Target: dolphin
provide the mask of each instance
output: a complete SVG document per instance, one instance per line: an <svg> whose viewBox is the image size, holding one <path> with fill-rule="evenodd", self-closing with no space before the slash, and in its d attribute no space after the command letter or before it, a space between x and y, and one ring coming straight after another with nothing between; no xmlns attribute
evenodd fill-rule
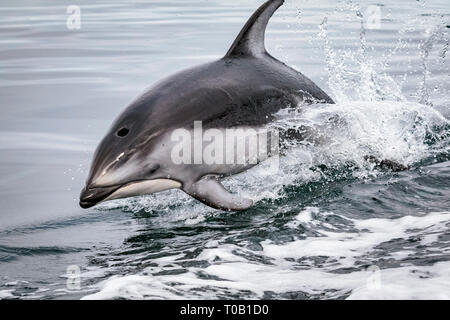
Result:
<svg viewBox="0 0 450 320"><path fill-rule="evenodd" d="M228 192L221 183L221 179L244 171L256 164L234 165L192 163L176 164L171 160L171 151L174 146L170 133L179 128L191 129L197 121L205 128L251 128L264 126L273 121L274 115L282 109L292 106L311 104L318 102L332 104L333 100L307 77L270 55L265 48L265 30L270 18L284 2L283 0L268 0L249 19L223 58L175 74L157 83L127 107L114 123L96 150L86 185L80 194L80 207L89 208L104 201L154 193L171 189L180 189L201 202L213 208L230 211L246 210L253 205L253 201Z"/></svg>

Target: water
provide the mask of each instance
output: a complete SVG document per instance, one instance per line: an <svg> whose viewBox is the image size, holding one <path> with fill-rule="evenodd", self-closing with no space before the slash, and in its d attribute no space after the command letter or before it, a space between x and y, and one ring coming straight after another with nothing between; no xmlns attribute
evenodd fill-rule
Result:
<svg viewBox="0 0 450 320"><path fill-rule="evenodd" d="M380 30L367 25L370 2L290 1L274 15L267 32L267 47L272 54L308 75L338 102L333 106L321 105L301 113L281 112L275 126L292 127L303 125L315 128L322 143L296 145L282 157L280 172L272 172L261 166L225 182L230 189L255 200L257 205L246 212L228 213L210 209L178 191L112 202L84 211L78 207L78 195L86 177L93 150L113 120L123 108L153 82L180 69L222 57L244 23L261 1L148 1L121 2L117 1L76 1L81 9L81 30L75 31L66 29L66 10L71 1L3 1L0 7L0 97L1 101L0 170L0 298L46 299L93 298L207 298L357 299L362 298L450 298L450 93L448 48L450 17L448 0L376 2L381 11ZM401 172L384 171L366 159L368 155L392 160L410 168ZM79 290L71 274L66 274L69 266L79 266L81 274Z"/></svg>

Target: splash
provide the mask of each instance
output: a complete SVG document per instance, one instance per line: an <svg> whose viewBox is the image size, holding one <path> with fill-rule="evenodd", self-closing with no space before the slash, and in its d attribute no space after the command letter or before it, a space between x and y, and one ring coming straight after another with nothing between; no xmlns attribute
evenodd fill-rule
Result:
<svg viewBox="0 0 450 320"><path fill-rule="evenodd" d="M349 8L356 14L360 23L360 32L359 37L360 45L359 50L349 49L344 49L338 50L334 49L328 33L328 18L325 17L319 27L320 31L318 37L323 40L328 76L328 83L333 95L338 103L343 103L356 100L365 101L381 101L385 100L400 101L406 101L405 97L402 95L400 87L387 72L388 61L376 61L369 58L367 54L367 49L366 30L364 26L364 17L358 6L353 6Z"/></svg>
<svg viewBox="0 0 450 320"><path fill-rule="evenodd" d="M443 22L441 25L429 27L425 30L426 40L419 45L422 74L421 80L417 89L419 101L420 103L432 106L433 104L431 100L430 94L428 86L428 80L431 74L429 70L428 63L428 59L431 51L435 43L441 41L445 41L445 43L440 54L440 57L444 63L446 55L448 49L449 43L446 38L443 26L442 28Z"/></svg>
<svg viewBox="0 0 450 320"><path fill-rule="evenodd" d="M291 185L306 185L312 182L342 178L366 179L385 173L371 160L390 161L410 169L450 151L450 122L433 105L428 84L430 76L428 64L432 50L437 44L442 47L439 53L440 62L444 63L448 46L443 18L438 24L424 23L420 18L407 20L398 30L398 40L393 47L375 57L369 54L370 48L368 42L363 11L358 4L349 1L338 3L337 11L344 11L355 18L360 27L357 47L338 49L330 36L328 17L324 18L319 27L318 38L322 43L331 94L337 103L333 105L318 104L313 106L300 105L280 112L277 120L272 126L282 130L307 129L315 139L291 145L281 158L279 171L271 172L271 165L261 165L224 182L230 190L255 201L284 198L284 187ZM161 194L116 201L100 206L101 211L118 208L136 213L154 214L156 219L164 219L165 223L184 221L188 223L197 223L218 212L187 196L181 191L177 190ZM424 30L424 38L416 47L421 62L418 71L420 75L415 97L418 101L412 101L404 95L402 87L408 83L408 69L398 82L389 72L389 67L399 53L406 48L411 30L416 30L417 21ZM170 217L163 218L158 213L171 212Z"/></svg>

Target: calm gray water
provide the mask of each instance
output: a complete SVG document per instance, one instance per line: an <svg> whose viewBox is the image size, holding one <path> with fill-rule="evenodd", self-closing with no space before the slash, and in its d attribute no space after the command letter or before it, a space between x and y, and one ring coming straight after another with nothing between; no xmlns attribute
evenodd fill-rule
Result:
<svg viewBox="0 0 450 320"><path fill-rule="evenodd" d="M94 148L120 111L154 81L184 68L222 57L245 22L262 1L256 0L206 1L76 1L3 0L0 5L0 299L135 298L228 298L340 299L347 298L450 298L450 62L448 57L450 14L449 1L288 1L271 20L266 39L269 52L307 75L338 102L335 106L318 106L293 119L279 118L282 125L314 124L329 140L323 146L299 145L281 159L281 171L275 174L258 167L226 182L231 189L257 201L257 206L243 213L227 213L207 208L178 191L108 203L86 211L78 207L78 195L84 183ZM396 174L375 168L363 158L368 154L391 159L411 168ZM81 30L67 29L67 6L74 4L81 8ZM81 273L79 290L66 272L69 266L79 266ZM370 4L381 11L379 28L370 21ZM328 125L325 120L335 115L343 119L339 126Z"/></svg>

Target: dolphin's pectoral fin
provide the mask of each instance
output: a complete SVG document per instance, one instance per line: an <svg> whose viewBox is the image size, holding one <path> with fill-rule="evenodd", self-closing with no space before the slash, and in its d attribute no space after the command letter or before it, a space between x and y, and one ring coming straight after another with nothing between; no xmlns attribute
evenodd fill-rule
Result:
<svg viewBox="0 0 450 320"><path fill-rule="evenodd" d="M237 57L247 55L258 55L266 53L266 51L264 43L266 27L271 17L274 13L284 2L284 0L270 0L265 3L253 14L245 25L229 50L226 57Z"/></svg>
<svg viewBox="0 0 450 320"><path fill-rule="evenodd" d="M216 209L232 211L241 211L247 209L253 205L253 200L242 198L236 195L230 194L215 177L205 177L192 184L183 187L183 189L186 193L205 204Z"/></svg>

